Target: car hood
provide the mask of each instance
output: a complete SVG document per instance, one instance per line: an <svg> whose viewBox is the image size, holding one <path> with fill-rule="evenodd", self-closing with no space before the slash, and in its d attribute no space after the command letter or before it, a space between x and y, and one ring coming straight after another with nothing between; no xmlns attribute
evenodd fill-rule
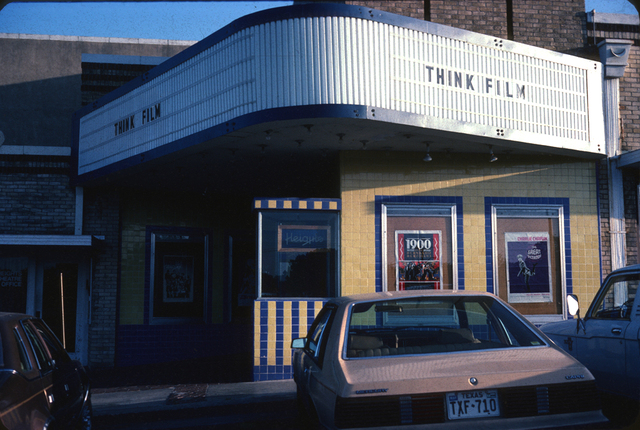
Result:
<svg viewBox="0 0 640 430"><path fill-rule="evenodd" d="M382 393L393 395L487 389L520 386L563 383L569 380L593 380L592 376L586 368L567 354L553 347L533 347L529 348L507 349L416 356L402 356L347 360L340 362L345 383L337 394L346 397L356 394L375 394ZM471 385L469 378L477 378L477 385Z"/></svg>
<svg viewBox="0 0 640 430"><path fill-rule="evenodd" d="M548 336L550 335L561 336L575 336L577 333L577 320L569 320L565 321L557 322L545 324L540 327L540 330Z"/></svg>

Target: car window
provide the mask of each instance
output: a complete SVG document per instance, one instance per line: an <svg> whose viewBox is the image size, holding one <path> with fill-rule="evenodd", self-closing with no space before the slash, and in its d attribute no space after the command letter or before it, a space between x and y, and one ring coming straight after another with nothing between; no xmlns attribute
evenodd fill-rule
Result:
<svg viewBox="0 0 640 430"><path fill-rule="evenodd" d="M45 323L41 320L34 319L30 321L33 324L44 341L45 342L50 354L54 360L58 363L62 363L69 362L70 358L64 349L62 345L58 339L51 331Z"/></svg>
<svg viewBox="0 0 640 430"><path fill-rule="evenodd" d="M306 348L317 361L321 363L325 348L329 330L335 311L335 307L331 306L325 306L316 317L309 331L307 338L307 343Z"/></svg>
<svg viewBox="0 0 640 430"><path fill-rule="evenodd" d="M24 343L21 337L16 328L13 331L15 340L16 342L20 360L21 372L27 372L32 370L32 366L27 354Z"/></svg>
<svg viewBox="0 0 640 430"><path fill-rule="evenodd" d="M596 299L590 311L589 317L604 319L629 319L631 311L640 280L640 274L629 274L610 278L600 295Z"/></svg>
<svg viewBox="0 0 640 430"><path fill-rule="evenodd" d="M440 353L496 348L541 346L546 344L534 331L503 304L494 298L485 296L471 296L467 297L425 297L354 304L350 312L348 336L346 340L346 357L351 358L396 355Z"/></svg>
<svg viewBox="0 0 640 430"><path fill-rule="evenodd" d="M42 343L37 335L34 327L27 322L29 321L23 321L22 326L26 334L27 334L28 340L35 354L38 368L43 372L46 373L53 369L53 364L48 355L47 351L45 347Z"/></svg>

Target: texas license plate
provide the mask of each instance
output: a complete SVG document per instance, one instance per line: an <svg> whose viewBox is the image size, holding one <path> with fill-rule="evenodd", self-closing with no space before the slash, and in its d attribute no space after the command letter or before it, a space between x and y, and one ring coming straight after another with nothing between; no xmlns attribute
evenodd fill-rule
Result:
<svg viewBox="0 0 640 430"><path fill-rule="evenodd" d="M500 411L497 390L479 390L477 391L471 391L447 393L446 396L448 415L449 420L500 416Z"/></svg>

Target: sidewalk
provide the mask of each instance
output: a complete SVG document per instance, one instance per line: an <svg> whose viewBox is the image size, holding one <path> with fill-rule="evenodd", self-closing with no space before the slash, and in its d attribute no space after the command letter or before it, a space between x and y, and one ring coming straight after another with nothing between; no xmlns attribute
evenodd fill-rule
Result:
<svg viewBox="0 0 640 430"><path fill-rule="evenodd" d="M292 379L281 381L247 382L232 383L138 386L119 388L98 388L92 389L92 400L94 416L115 415L195 408L215 407L290 400L295 400L296 394L296 386Z"/></svg>

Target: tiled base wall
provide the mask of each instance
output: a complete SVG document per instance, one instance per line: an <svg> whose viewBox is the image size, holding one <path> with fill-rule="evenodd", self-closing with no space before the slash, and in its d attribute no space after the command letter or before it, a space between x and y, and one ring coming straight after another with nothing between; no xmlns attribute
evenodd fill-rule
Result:
<svg viewBox="0 0 640 430"><path fill-rule="evenodd" d="M290 347L292 339L306 336L307 332L315 317L325 303L324 299L258 299L254 303L254 381L260 381L290 379L293 377L291 363L292 351Z"/></svg>
<svg viewBox="0 0 640 430"><path fill-rule="evenodd" d="M229 325L185 324L183 325L122 325L117 328L117 340L116 366L129 366L159 363L225 355L233 356L246 352L250 345L238 339L250 339L251 325Z"/></svg>

